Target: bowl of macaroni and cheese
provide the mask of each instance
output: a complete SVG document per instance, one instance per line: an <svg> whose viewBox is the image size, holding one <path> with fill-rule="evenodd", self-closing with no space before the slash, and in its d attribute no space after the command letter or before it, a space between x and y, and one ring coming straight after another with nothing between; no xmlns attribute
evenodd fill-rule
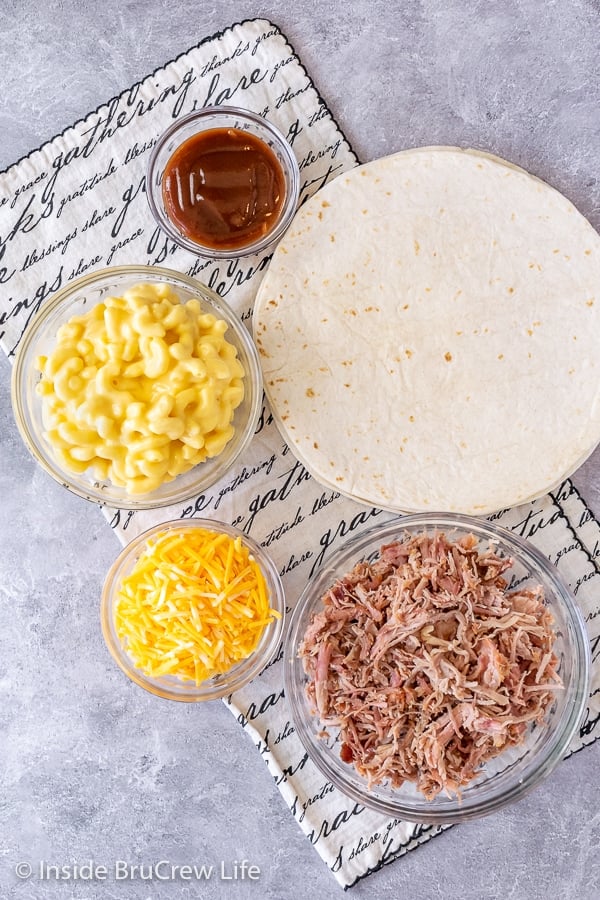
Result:
<svg viewBox="0 0 600 900"><path fill-rule="evenodd" d="M23 336L12 373L13 410L23 440L35 459L54 479L79 496L108 507L132 509L163 507L201 493L223 476L252 439L262 406L262 380L256 351L246 326L219 296L198 281L173 270L148 266L123 266L101 270L68 284L43 307Z"/></svg>

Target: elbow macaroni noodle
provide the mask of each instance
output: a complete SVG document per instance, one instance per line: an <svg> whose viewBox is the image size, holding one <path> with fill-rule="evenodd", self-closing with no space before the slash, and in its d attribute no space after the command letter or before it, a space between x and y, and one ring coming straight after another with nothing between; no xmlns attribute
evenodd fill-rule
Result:
<svg viewBox="0 0 600 900"><path fill-rule="evenodd" d="M183 303L167 284L139 284L123 292L123 297L109 297L82 315L76 315L58 329L55 349L47 356L38 357L35 364L42 376L36 388L42 399L45 434L58 461L68 470L80 473L91 467L96 478L124 487L129 494L147 493L222 451L234 434L233 415L244 396L244 372L235 347L224 338L227 322L203 311L195 298Z"/></svg>

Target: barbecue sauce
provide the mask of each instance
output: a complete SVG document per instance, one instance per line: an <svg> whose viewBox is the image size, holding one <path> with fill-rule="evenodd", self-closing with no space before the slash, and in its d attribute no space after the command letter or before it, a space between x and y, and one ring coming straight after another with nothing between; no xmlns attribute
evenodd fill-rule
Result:
<svg viewBox="0 0 600 900"><path fill-rule="evenodd" d="M167 214L177 229L194 242L215 250L226 250L246 247L263 237L277 222L285 198L285 180L282 167L272 150L264 141L247 132L234 128L217 128L196 134L187 140L173 153L166 166L162 183L163 198Z"/></svg>

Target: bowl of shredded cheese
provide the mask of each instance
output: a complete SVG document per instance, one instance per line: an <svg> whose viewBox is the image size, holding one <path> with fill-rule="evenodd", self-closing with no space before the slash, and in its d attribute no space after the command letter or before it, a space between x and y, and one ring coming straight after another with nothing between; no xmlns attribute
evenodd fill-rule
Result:
<svg viewBox="0 0 600 900"><path fill-rule="evenodd" d="M222 478L253 437L262 405L262 379L256 350L246 326L225 301L203 284L174 270L149 266L123 266L100 270L64 286L34 317L23 336L13 368L12 397L15 418L23 440L35 459L53 478L79 496L108 507L134 509L164 507L200 493Z"/></svg>
<svg viewBox="0 0 600 900"><path fill-rule="evenodd" d="M257 543L234 527L224 523L201 519L183 520L179 519L155 526L141 534L122 550L106 577L101 600L101 625L107 646L115 662L136 684L163 698L191 702L222 698L243 687L267 666L280 645L285 607L283 588L275 565Z"/></svg>
<svg viewBox="0 0 600 900"><path fill-rule="evenodd" d="M388 816L432 824L464 821L493 812L523 797L554 770L566 753L584 715L590 687L590 648L582 613L561 574L534 545L496 523L456 514L425 513L402 516L367 530L336 550L306 587L292 615L284 646L284 684L297 735L323 775L351 798Z"/></svg>

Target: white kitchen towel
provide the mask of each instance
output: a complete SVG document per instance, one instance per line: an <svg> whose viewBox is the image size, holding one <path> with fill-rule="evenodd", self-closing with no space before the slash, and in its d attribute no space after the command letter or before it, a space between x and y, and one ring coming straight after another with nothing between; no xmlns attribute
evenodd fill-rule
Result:
<svg viewBox="0 0 600 900"><path fill-rule="evenodd" d="M145 198L145 170L150 150L162 131L175 119L208 104L243 106L263 115L280 128L293 146L301 171L301 201L346 169L357 164L356 157L294 51L276 26L264 20L249 20L209 37L0 174L0 343L11 358L23 333L46 299L74 277L106 266L133 263L167 266L194 276L218 292L249 325L255 294L270 257L266 256L220 263L200 259L176 247L156 227ZM262 543L275 561L283 579L288 608L292 609L307 579L343 540L391 514L356 503L320 486L297 461L277 431L265 403L253 442L226 478L204 493L174 507L141 512L102 511L122 543L154 524L174 518L207 517L233 523ZM347 886L438 833L440 829L389 819L355 804L327 782L310 761L294 732L282 685L282 661L278 657L258 678L234 696L228 706L263 757L294 817L342 886ZM600 736L600 527L569 481L551 495L494 517L501 523L533 541L559 568L575 592L587 621L594 660L593 686L586 715L572 752Z"/></svg>

